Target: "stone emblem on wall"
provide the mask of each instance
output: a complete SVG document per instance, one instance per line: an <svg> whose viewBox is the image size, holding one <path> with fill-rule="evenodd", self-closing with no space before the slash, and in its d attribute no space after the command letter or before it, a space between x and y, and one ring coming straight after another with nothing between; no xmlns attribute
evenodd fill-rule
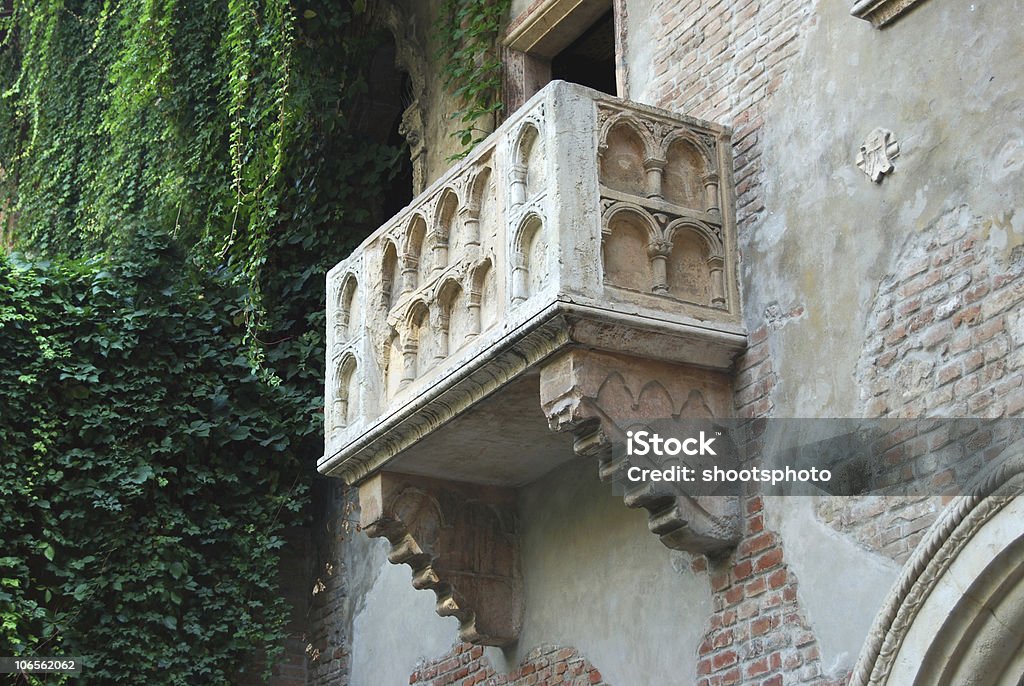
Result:
<svg viewBox="0 0 1024 686"><path fill-rule="evenodd" d="M873 130L861 145L856 158L856 164L874 183L880 183L885 176L895 170L893 160L899 155L900 149L893 132L880 127Z"/></svg>

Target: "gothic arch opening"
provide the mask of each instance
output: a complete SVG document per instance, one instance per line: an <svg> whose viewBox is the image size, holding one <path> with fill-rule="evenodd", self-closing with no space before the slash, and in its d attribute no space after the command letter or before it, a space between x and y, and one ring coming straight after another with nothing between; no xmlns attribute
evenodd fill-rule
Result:
<svg viewBox="0 0 1024 686"><path fill-rule="evenodd" d="M650 231L645 220L637 213L627 210L621 210L612 215L608 220L608 228L602 245L603 253L604 281L608 285L642 291L650 291L653 283L653 274L647 248L651 240Z"/></svg>

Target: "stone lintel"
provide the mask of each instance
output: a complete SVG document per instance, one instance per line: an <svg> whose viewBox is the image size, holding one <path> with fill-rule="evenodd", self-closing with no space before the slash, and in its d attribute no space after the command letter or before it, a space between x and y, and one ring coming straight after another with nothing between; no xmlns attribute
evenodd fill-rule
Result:
<svg viewBox="0 0 1024 686"><path fill-rule="evenodd" d="M504 646L516 642L522 625L523 598L515 515L516 495L513 489L465 484L380 471L359 485L360 527L371 537L385 537L391 544L389 559L392 564L406 564L412 569L412 582L415 589L431 589L437 597L436 610L440 616L453 616L459 620L459 640L482 645Z"/></svg>
<svg viewBox="0 0 1024 686"><path fill-rule="evenodd" d="M857 0L851 10L851 14L856 17L871 22L875 28L881 28L890 23L924 0Z"/></svg>
<svg viewBox="0 0 1024 686"><path fill-rule="evenodd" d="M513 20L508 30L504 43L509 48L549 60L568 45L588 28L602 15L608 11L610 3L599 0L543 0Z"/></svg>

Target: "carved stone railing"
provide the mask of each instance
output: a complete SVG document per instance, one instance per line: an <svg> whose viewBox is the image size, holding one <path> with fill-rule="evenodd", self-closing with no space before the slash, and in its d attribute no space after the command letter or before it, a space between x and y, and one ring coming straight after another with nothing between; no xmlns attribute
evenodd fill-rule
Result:
<svg viewBox="0 0 1024 686"><path fill-rule="evenodd" d="M607 459L609 438L626 422L666 416L725 416L731 411L730 367L747 340L740 324L729 131L722 127L616 99L575 85L555 82L543 89L487 139L328 273L328 352L325 455L318 469L360 485L361 497L399 491L382 486L381 474L401 474L402 488L434 503L475 502L461 483L508 489L532 482L578 453ZM410 523L396 495L391 501L366 503L363 527L392 541L394 560L410 563L423 586L438 592L439 611L458 614L465 635L480 643L507 643L515 620L481 617L465 604L483 585L460 565L449 583L437 562L439 541L459 541L459 532L436 533L449 518L437 515L438 526ZM733 506L627 496L627 505L649 509L652 528L668 546L710 552L731 545ZM514 525L503 519L500 547L508 559L516 558ZM417 527L432 531L430 544L417 540ZM511 570L501 588L517 588L518 578ZM507 611L514 614L519 599L511 598Z"/></svg>

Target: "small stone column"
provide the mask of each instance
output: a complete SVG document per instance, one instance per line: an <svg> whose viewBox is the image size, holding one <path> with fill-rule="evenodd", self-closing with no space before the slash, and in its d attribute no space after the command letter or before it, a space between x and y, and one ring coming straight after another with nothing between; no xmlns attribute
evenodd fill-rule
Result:
<svg viewBox="0 0 1024 686"><path fill-rule="evenodd" d="M644 169L646 174L647 190L647 197L651 198L662 197L662 182L664 169L666 164L666 160L652 157L644 160Z"/></svg>
<svg viewBox="0 0 1024 686"><path fill-rule="evenodd" d="M719 174L712 172L705 175L702 180L705 188L706 204L706 211L710 214L717 216L720 215L719 198L718 192L719 186Z"/></svg>
<svg viewBox="0 0 1024 686"><path fill-rule="evenodd" d="M475 207L471 205L459 208L458 213L463 229L463 234L465 237L465 243L467 247L476 246L480 246L479 223L479 207Z"/></svg>
<svg viewBox="0 0 1024 686"><path fill-rule="evenodd" d="M528 276L527 259L526 255L521 252L516 252L513 256L512 262L513 266L512 281L512 304L515 305L525 301L529 297L528 286Z"/></svg>
<svg viewBox="0 0 1024 686"><path fill-rule="evenodd" d="M417 287L417 274L419 261L417 256L410 253L403 254L402 281L402 294L411 293Z"/></svg>
<svg viewBox="0 0 1024 686"><path fill-rule="evenodd" d="M400 388L404 388L416 378L417 368L418 342L411 341L404 344L402 348L403 367L402 372L402 376L399 385Z"/></svg>
<svg viewBox="0 0 1024 686"><path fill-rule="evenodd" d="M433 236L431 241L433 257L433 271L438 272L442 271L448 266L449 236L438 233Z"/></svg>
<svg viewBox="0 0 1024 686"><path fill-rule="evenodd" d="M480 290L472 289L469 292L468 302L469 320L469 330L467 333L467 339L477 336L480 332L482 327L481 315L482 293Z"/></svg>
<svg viewBox="0 0 1024 686"><path fill-rule="evenodd" d="M347 398L341 397L337 397L333 403L332 422L330 429L332 433L344 428L347 424L348 408L348 402Z"/></svg>
<svg viewBox="0 0 1024 686"><path fill-rule="evenodd" d="M516 207L525 203L526 193L527 167L521 163L512 164L511 171L511 178L509 190L509 203L511 207Z"/></svg>
<svg viewBox="0 0 1024 686"><path fill-rule="evenodd" d="M450 318L450 309L446 307L439 307L431 311L431 324L437 332L436 351L434 356L437 361L442 360L448 356L449 352Z"/></svg>
<svg viewBox="0 0 1024 686"><path fill-rule="evenodd" d="M648 255L651 262L653 282L652 287L652 292L662 294L668 293L667 272L667 259L671 253L672 245L669 241L663 240L658 240L648 244Z"/></svg>
<svg viewBox="0 0 1024 686"><path fill-rule="evenodd" d="M720 257L713 257L709 260L711 299L711 305L714 307L725 308L726 304L724 278L724 260Z"/></svg>

